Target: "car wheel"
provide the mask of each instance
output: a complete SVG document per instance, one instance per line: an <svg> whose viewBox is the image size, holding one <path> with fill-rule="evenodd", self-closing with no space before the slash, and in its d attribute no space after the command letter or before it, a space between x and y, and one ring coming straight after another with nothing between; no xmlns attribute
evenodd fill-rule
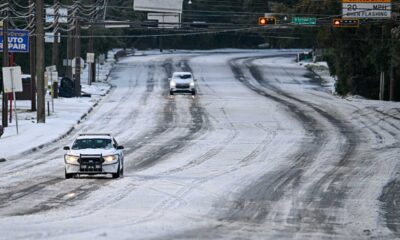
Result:
<svg viewBox="0 0 400 240"><path fill-rule="evenodd" d="M75 175L71 174L68 174L65 170L65 179L69 179L73 177Z"/></svg>
<svg viewBox="0 0 400 240"><path fill-rule="evenodd" d="M193 96L196 95L196 90L192 90L192 94Z"/></svg>
<svg viewBox="0 0 400 240"><path fill-rule="evenodd" d="M174 93L171 89L170 91L170 95L174 95Z"/></svg>
<svg viewBox="0 0 400 240"><path fill-rule="evenodd" d="M115 179L120 177L121 175L121 171L119 167L118 166L118 170L117 173L113 173L112 175L112 179L113 177Z"/></svg>

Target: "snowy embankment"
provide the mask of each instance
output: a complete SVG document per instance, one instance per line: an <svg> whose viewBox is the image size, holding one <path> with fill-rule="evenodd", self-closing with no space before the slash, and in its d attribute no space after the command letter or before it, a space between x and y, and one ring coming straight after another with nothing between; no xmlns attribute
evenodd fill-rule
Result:
<svg viewBox="0 0 400 240"><path fill-rule="evenodd" d="M106 94L111 88L107 81L108 76L112 68L113 64L107 62L100 66L97 75L97 82L88 85L88 68L86 67L83 72L81 81L82 85L82 92L92 95L91 97L71 98L63 98L61 97L54 99L54 110L50 94L45 95L46 107L46 124L37 123L36 118L36 112L31 112L31 101L17 101L18 135L17 130L14 112L12 120L8 127L4 129L4 133L0 140L0 159L6 159L10 156L42 147L61 138L70 132L97 104Z"/></svg>

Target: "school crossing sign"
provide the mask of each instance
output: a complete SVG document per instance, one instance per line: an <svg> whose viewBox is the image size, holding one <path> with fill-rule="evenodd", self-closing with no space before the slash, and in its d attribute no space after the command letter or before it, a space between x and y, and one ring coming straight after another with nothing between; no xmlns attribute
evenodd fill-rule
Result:
<svg viewBox="0 0 400 240"><path fill-rule="evenodd" d="M10 53L29 53L29 31L25 30L9 30L8 33L8 48ZM3 42L4 38L3 37L3 32L1 28L0 31L0 50L2 53L3 49Z"/></svg>
<svg viewBox="0 0 400 240"><path fill-rule="evenodd" d="M378 19L386 19L391 18L392 7L391 0L342 0L342 18L347 18Z"/></svg>

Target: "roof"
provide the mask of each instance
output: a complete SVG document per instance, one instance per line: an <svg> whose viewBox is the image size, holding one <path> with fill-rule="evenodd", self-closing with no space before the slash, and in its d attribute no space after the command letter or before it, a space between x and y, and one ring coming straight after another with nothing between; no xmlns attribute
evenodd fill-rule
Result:
<svg viewBox="0 0 400 240"><path fill-rule="evenodd" d="M193 74L190 72L173 72L173 74Z"/></svg>
<svg viewBox="0 0 400 240"><path fill-rule="evenodd" d="M109 139L111 138L111 134L105 133L82 133L84 134L79 134L77 138L78 139L93 139L98 138L96 139L100 138Z"/></svg>
<svg viewBox="0 0 400 240"><path fill-rule="evenodd" d="M142 11L159 12L180 13L182 13L183 4L183 0L134 0L134 10L137 11Z"/></svg>

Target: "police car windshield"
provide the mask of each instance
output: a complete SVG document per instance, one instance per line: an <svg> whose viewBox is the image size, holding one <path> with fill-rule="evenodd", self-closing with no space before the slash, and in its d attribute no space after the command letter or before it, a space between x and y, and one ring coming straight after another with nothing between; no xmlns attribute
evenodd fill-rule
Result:
<svg viewBox="0 0 400 240"><path fill-rule="evenodd" d="M73 151L74 150L87 149L109 149L113 148L112 142L111 139L77 139L72 146Z"/></svg>

